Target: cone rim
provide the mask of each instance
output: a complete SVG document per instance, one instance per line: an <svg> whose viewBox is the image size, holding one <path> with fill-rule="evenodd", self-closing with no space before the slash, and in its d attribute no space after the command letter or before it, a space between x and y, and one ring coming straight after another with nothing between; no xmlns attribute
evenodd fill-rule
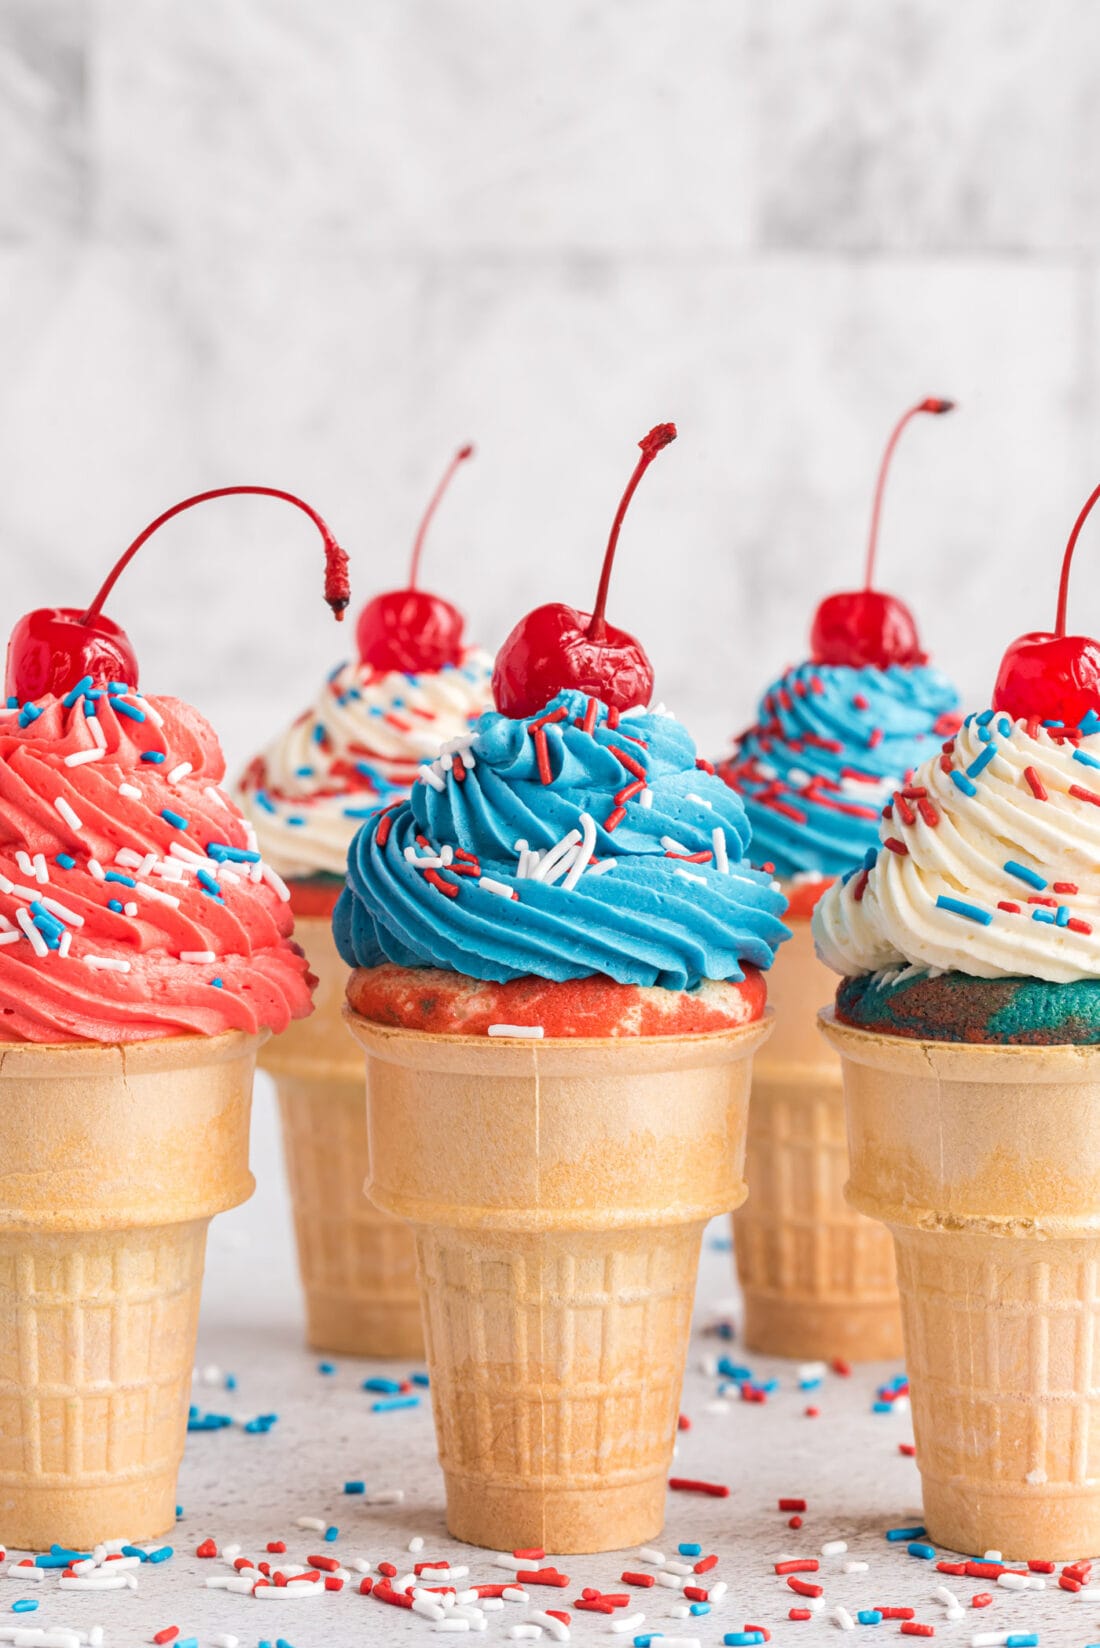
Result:
<svg viewBox="0 0 1100 1648"><path fill-rule="evenodd" d="M945 1079L1002 1083L1008 1080L1061 1081L1074 1076L1081 1081L1100 1080L1100 1043L1025 1044L1001 1042L972 1042L935 1040L895 1035L848 1024L836 1016L835 1004L820 1008L817 1017L820 1031L845 1059L900 1076L917 1074ZM1010 1067L1015 1064L1028 1066L1013 1073Z"/></svg>

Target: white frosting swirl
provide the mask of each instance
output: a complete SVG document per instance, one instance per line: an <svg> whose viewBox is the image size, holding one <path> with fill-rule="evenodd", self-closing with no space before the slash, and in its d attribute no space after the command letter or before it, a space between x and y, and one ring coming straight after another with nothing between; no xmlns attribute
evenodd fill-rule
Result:
<svg viewBox="0 0 1100 1648"><path fill-rule="evenodd" d="M1100 977L1100 718L1087 718L1083 731L1065 732L988 711L970 718L944 752L923 764L890 807L879 828L881 846L862 869L831 887L817 904L812 925L819 956L832 969L849 977L905 964L985 978L1024 976L1057 983Z"/></svg>
<svg viewBox="0 0 1100 1648"><path fill-rule="evenodd" d="M284 878L302 878L321 873L345 875L348 847L365 817L380 806L406 796L422 763L432 760L447 741L464 734L491 702L492 657L481 649L469 649L459 665L413 675L396 672L379 673L360 664L343 664L329 677L317 701L251 763L239 781L237 799L254 826L263 856Z"/></svg>

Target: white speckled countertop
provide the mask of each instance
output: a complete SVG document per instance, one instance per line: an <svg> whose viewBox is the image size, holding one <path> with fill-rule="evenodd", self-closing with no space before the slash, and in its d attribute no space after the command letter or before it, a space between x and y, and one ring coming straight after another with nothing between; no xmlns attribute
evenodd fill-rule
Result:
<svg viewBox="0 0 1100 1648"><path fill-rule="evenodd" d="M428 1407L375 1415L360 1382L371 1373L394 1373L390 1365L340 1362L328 1377L301 1344L299 1300L271 1094L260 1077L253 1155L260 1187L250 1205L214 1223L198 1363L236 1375L236 1391L199 1382L193 1399L204 1408L246 1418L275 1411L280 1419L267 1436L236 1429L190 1435L180 1488L183 1516L173 1539L175 1560L139 1571L139 1589L100 1597L58 1593L52 1578L31 1589L10 1578L0 1581L0 1642L4 1629L104 1625L106 1648L132 1648L171 1624L206 1648L228 1631L246 1648L281 1640L299 1648L369 1648L430 1639L432 1624L347 1589L315 1600L271 1604L206 1588L207 1577L227 1571L223 1562L196 1559L195 1548L207 1537L260 1558L268 1540L286 1538L289 1561L315 1552L405 1563L443 1558L470 1568L470 1582L506 1580L488 1553L461 1546L447 1536ZM811 1395L799 1391L795 1365L747 1357L759 1378L781 1381L765 1405L716 1400L716 1381L702 1372L704 1359L731 1348L702 1330L732 1305L731 1263L721 1225L713 1227L703 1255L697 1325L683 1401L693 1427L679 1438L678 1469L731 1485L724 1501L671 1493L661 1549L672 1558L680 1541L695 1541L721 1558L710 1580L725 1579L729 1592L707 1618L675 1619L678 1593L662 1588L638 1593L629 1613L645 1613L639 1631L692 1640L707 1648L751 1622L766 1625L776 1644L816 1645L837 1640L831 1609L906 1604L948 1644L968 1644L974 1631L1038 1631L1043 1648L1079 1648L1100 1640L1100 1603L1080 1602L1053 1587L1021 1595L971 1580L947 1579L883 1538L887 1526L920 1522L915 1464L897 1449L910 1435L907 1414L872 1414L874 1387L898 1371L893 1365L864 1368L848 1379L831 1376ZM788 1608L799 1601L771 1569L781 1555L816 1555L831 1540L847 1541L847 1553L820 1559L826 1606L809 1622L789 1622ZM635 1553L561 1560L570 1588L533 1593L531 1606L568 1607L585 1585L619 1591L622 1569L640 1566ZM608 1617L571 1611L573 1643L632 1642L634 1631L611 1638ZM489 1616L484 1641L500 1641L530 1610L513 1603ZM402 1488L402 1503L376 1506L342 1491L346 1480L363 1479L368 1492ZM809 1509L798 1532L776 1508L779 1496L805 1496ZM341 1530L333 1544L294 1526L299 1516L315 1516ZM966 1604L964 1617L949 1623L934 1592L945 1584ZM36 1613L10 1615L11 1602L23 1595L40 1599ZM972 1594L993 1590L993 1606L973 1611ZM868 1573L844 1574L844 1562L867 1560ZM407 1551L416 1535L425 1541L418 1558ZM897 1636L898 1624L884 1621L879 1633ZM806 1417L807 1402L820 1407L818 1418Z"/></svg>

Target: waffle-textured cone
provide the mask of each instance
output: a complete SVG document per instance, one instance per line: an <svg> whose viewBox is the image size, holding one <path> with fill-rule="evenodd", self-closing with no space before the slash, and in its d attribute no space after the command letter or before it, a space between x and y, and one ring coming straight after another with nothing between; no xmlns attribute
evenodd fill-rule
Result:
<svg viewBox="0 0 1100 1648"><path fill-rule="evenodd" d="M775 1032L754 1062L746 1162L749 1199L734 1220L736 1262L744 1300L744 1340L750 1350L806 1360L837 1357L855 1361L898 1358L903 1350L893 1244L886 1230L852 1210L843 1196L849 1168L840 1063L818 1031L817 1010L835 994L835 976L815 957L810 921L788 918L793 937L778 953L768 977L769 1000L775 1013Z"/></svg>
<svg viewBox="0 0 1100 1648"><path fill-rule="evenodd" d="M10 1545L41 1550L54 1541L82 1550L103 1539L156 1537L175 1525L176 1477L184 1446L207 1225L212 1215L246 1200L254 1187L247 1160L252 1075L258 1038L230 1031L218 1037L182 1036L126 1046L12 1046L0 1050L0 1524Z"/></svg>
<svg viewBox="0 0 1100 1648"><path fill-rule="evenodd" d="M277 1088L300 1271L306 1302L308 1344L315 1350L343 1355L421 1359L423 1344L414 1241L408 1227L373 1205L364 1191L369 1171L363 1059L343 1020L342 1009L349 970L337 952L328 918L297 917L294 932L318 978L313 1013L267 1043L259 1061L272 1076Z"/></svg>
<svg viewBox="0 0 1100 1648"><path fill-rule="evenodd" d="M702 1229L707 1219L740 1203L751 1053L767 1034L766 1023L703 1037L522 1042L383 1029L348 1011L349 1023L367 1051L373 1197L415 1229L439 1452L446 1482L448 1527L461 1540L502 1550L538 1546L561 1553L616 1549L652 1539L663 1524L666 1480L676 1428Z"/></svg>
<svg viewBox="0 0 1100 1648"><path fill-rule="evenodd" d="M888 1224L895 1238L917 1451L929 1537L967 1554L995 1548L1011 1558L1071 1559L1100 1551L1100 1048L996 1046L925 1042L861 1031L838 1023L829 1009L822 1017L826 1033L843 1057L851 1155L850 1199L861 1211Z"/></svg>

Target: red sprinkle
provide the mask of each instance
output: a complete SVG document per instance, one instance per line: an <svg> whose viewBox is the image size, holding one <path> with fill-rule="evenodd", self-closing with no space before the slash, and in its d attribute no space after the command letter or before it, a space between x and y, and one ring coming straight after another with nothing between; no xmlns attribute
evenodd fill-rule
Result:
<svg viewBox="0 0 1100 1648"><path fill-rule="evenodd" d="M940 815L930 800L922 797L918 801L918 810L925 823L931 827L937 827L940 821Z"/></svg>
<svg viewBox="0 0 1100 1648"><path fill-rule="evenodd" d="M626 808L620 805L613 809L613 810L604 821L603 828L609 832L613 831L626 816Z"/></svg>
<svg viewBox="0 0 1100 1648"><path fill-rule="evenodd" d="M546 1551L542 1548L513 1549L512 1556L519 1559L541 1562L545 1559ZM448 1566L448 1563L444 1562L438 1566Z"/></svg>
<svg viewBox="0 0 1100 1648"><path fill-rule="evenodd" d="M1079 918L1074 917L1069 919L1066 924L1067 928L1072 931L1090 934L1093 930L1090 924Z"/></svg>
<svg viewBox="0 0 1100 1648"><path fill-rule="evenodd" d="M803 1621L810 1620L813 1616L811 1610L803 1608L792 1607L789 1611L788 1618L793 1621Z"/></svg>
<svg viewBox="0 0 1100 1648"><path fill-rule="evenodd" d="M1059 1576L1058 1584L1061 1589L1074 1593L1081 1590L1082 1586L1081 1582L1063 1574Z"/></svg>
<svg viewBox="0 0 1100 1648"><path fill-rule="evenodd" d="M545 1611L548 1616L557 1620L567 1626L570 1624L570 1617L569 1613L561 1610L547 1609Z"/></svg>
<svg viewBox="0 0 1100 1648"><path fill-rule="evenodd" d="M196 1557L204 1559L214 1558L218 1555L217 1547L213 1539L209 1538L200 1543L196 1550Z"/></svg>
<svg viewBox="0 0 1100 1648"><path fill-rule="evenodd" d="M991 1605L993 1601L993 1597L991 1593L987 1592L981 1592L974 1595L971 1600L971 1606L974 1608L984 1608Z"/></svg>
<svg viewBox="0 0 1100 1648"><path fill-rule="evenodd" d="M1030 1561L1026 1564L1030 1572L1040 1574L1054 1574L1056 1565L1052 1562L1038 1561Z"/></svg>
<svg viewBox="0 0 1100 1648"><path fill-rule="evenodd" d="M780 1498L778 1501L778 1510L785 1512L805 1512L807 1508L807 1501L803 1498Z"/></svg>
<svg viewBox="0 0 1100 1648"><path fill-rule="evenodd" d="M840 1376L847 1377L851 1375L852 1369L850 1362L843 1359L834 1359L829 1364L831 1371Z"/></svg>
<svg viewBox="0 0 1100 1648"><path fill-rule="evenodd" d="M682 1593L686 1600L698 1602L706 1602L709 1598L709 1593L707 1589L699 1586L685 1584Z"/></svg>
<svg viewBox="0 0 1100 1648"><path fill-rule="evenodd" d="M540 781L545 785L552 784L553 776L550 763L549 750L545 731L542 726L531 727L531 732L535 742L536 756Z"/></svg>
<svg viewBox="0 0 1100 1648"><path fill-rule="evenodd" d="M375 1598L391 1605L411 1609L413 1600L411 1596L407 1595L403 1592L395 1592L389 1584L384 1585L380 1582L375 1585L373 1592Z"/></svg>
<svg viewBox="0 0 1100 1648"><path fill-rule="evenodd" d="M797 1514L790 1517L788 1521L788 1527L794 1530L800 1529L803 1525L803 1518Z"/></svg>
<svg viewBox="0 0 1100 1648"><path fill-rule="evenodd" d="M1053 882L1053 891L1062 894L1075 894L1079 892L1079 888L1077 884L1070 882Z"/></svg>
<svg viewBox="0 0 1100 1648"><path fill-rule="evenodd" d="M902 1621L909 1621L914 1618L915 1610L909 1607L889 1607L879 1605L874 1610L881 1613L884 1619L894 1619Z"/></svg>
<svg viewBox="0 0 1100 1648"><path fill-rule="evenodd" d="M804 1410L804 1417L815 1418L820 1415L820 1410L818 1407L811 1405Z"/></svg>
<svg viewBox="0 0 1100 1648"><path fill-rule="evenodd" d="M443 893L452 898L459 896L459 889L457 883L445 881L434 868L428 868L423 873L424 879Z"/></svg>
<svg viewBox="0 0 1100 1648"><path fill-rule="evenodd" d="M905 1621L900 1628L901 1634L924 1637L931 1637L935 1635L935 1630L933 1626L912 1621Z"/></svg>
<svg viewBox="0 0 1100 1648"><path fill-rule="evenodd" d="M611 1615L614 1611L613 1605L598 1598L586 1599L582 1597L574 1600L574 1607L579 1610Z"/></svg>
<svg viewBox="0 0 1100 1648"><path fill-rule="evenodd" d="M997 907L999 909L1011 913L1020 913L1021 909L1020 904L1010 901L999 901Z"/></svg>
<svg viewBox="0 0 1100 1648"><path fill-rule="evenodd" d="M570 1584L569 1577L552 1568L543 1568L531 1570L520 1570L516 1576L516 1584L530 1584L564 1588Z"/></svg>
<svg viewBox="0 0 1100 1648"><path fill-rule="evenodd" d="M889 837L884 840L883 845L889 850L900 856L908 856L908 848L902 841L895 837Z"/></svg>
<svg viewBox="0 0 1100 1648"><path fill-rule="evenodd" d="M899 1444L899 1453L907 1457L914 1457L916 1451L915 1444L903 1442Z"/></svg>
<svg viewBox="0 0 1100 1648"><path fill-rule="evenodd" d="M718 1498L728 1497L730 1490L728 1486L694 1479L675 1477L669 1479L668 1487L674 1491L695 1492Z"/></svg>
<svg viewBox="0 0 1100 1648"><path fill-rule="evenodd" d="M266 1548L267 1552L273 1554L282 1554L286 1552L287 1548L286 1543L282 1541L274 1541L267 1543Z"/></svg>
<svg viewBox="0 0 1100 1648"><path fill-rule="evenodd" d="M179 1634L179 1626L170 1626L156 1633L152 1639L154 1644L162 1645L172 1642Z"/></svg>
<svg viewBox="0 0 1100 1648"><path fill-rule="evenodd" d="M622 1583L628 1584L645 1588L652 1588L655 1584L655 1576L648 1574L624 1571L620 1577Z"/></svg>
<svg viewBox="0 0 1100 1648"><path fill-rule="evenodd" d="M370 1595L374 1587L374 1580L369 1577L364 1577L361 1581L359 1587L359 1594L364 1595Z"/></svg>
<svg viewBox="0 0 1100 1648"><path fill-rule="evenodd" d="M398 1570L392 1563L385 1561L378 1564L379 1572L387 1578L391 1578L396 1577Z"/></svg>
<svg viewBox="0 0 1100 1648"><path fill-rule="evenodd" d="M774 1572L778 1575L786 1575L794 1573L810 1573L819 1571L819 1561L815 1559L790 1559L774 1564Z"/></svg>
<svg viewBox="0 0 1100 1648"><path fill-rule="evenodd" d="M323 1582L325 1591L338 1591L342 1589L345 1582L341 1577L334 1575L327 1575Z"/></svg>
<svg viewBox="0 0 1100 1648"><path fill-rule="evenodd" d="M479 1585L473 1588L479 1597L490 1598L497 1598L502 1597L504 1590L509 1587L503 1584L487 1584Z"/></svg>
<svg viewBox="0 0 1100 1648"><path fill-rule="evenodd" d="M1005 1570L1005 1565L1001 1563L978 1561L966 1561L965 1566L965 1572L969 1577L997 1579Z"/></svg>
<svg viewBox="0 0 1100 1648"><path fill-rule="evenodd" d="M1070 795L1100 807L1100 794L1079 785L1071 785L1068 791Z"/></svg>
<svg viewBox="0 0 1100 1648"><path fill-rule="evenodd" d="M708 1572L714 1568L718 1562L718 1556L713 1553L695 1562L693 1571L697 1574L703 1574Z"/></svg>
<svg viewBox="0 0 1100 1648"><path fill-rule="evenodd" d="M335 1557L320 1555L308 1555L307 1564L314 1569L324 1572L335 1572L341 1564Z"/></svg>
<svg viewBox="0 0 1100 1648"><path fill-rule="evenodd" d="M792 1574L787 1579L787 1586L798 1594L806 1597L815 1598L823 1595L823 1587L801 1579Z"/></svg>
<svg viewBox="0 0 1100 1648"><path fill-rule="evenodd" d="M1034 796L1041 801L1047 801L1048 794L1038 773L1034 766L1029 766L1024 769L1024 776Z"/></svg>
<svg viewBox="0 0 1100 1648"><path fill-rule="evenodd" d="M692 1422L689 1417L682 1413L678 1416L678 1430L682 1432L690 1430Z"/></svg>

